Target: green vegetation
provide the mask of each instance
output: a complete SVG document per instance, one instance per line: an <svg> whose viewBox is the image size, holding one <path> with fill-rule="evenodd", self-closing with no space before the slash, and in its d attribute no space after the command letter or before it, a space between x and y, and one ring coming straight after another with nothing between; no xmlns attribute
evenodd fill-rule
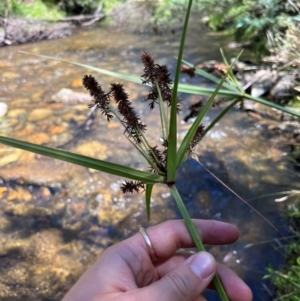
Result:
<svg viewBox="0 0 300 301"><path fill-rule="evenodd" d="M244 1L238 0L199 0L202 11L208 16L208 25L215 30L226 30L234 34L237 41L254 46L255 51L267 53L273 47L278 46L278 42L282 39L289 28L295 27L299 28L300 14L300 3L298 0L294 1L278 0L248 0Z"/></svg>
<svg viewBox="0 0 300 301"><path fill-rule="evenodd" d="M60 18L65 16L64 12L58 9L56 5L50 1L37 0L27 3L23 1L19 0L5 0L7 1L0 4L0 15L4 16L6 12L10 15L32 18Z"/></svg>
<svg viewBox="0 0 300 301"><path fill-rule="evenodd" d="M275 300L290 301L300 301L300 231L299 233L300 225L300 201L299 201L290 207L289 215L291 219L290 223L294 233L298 238L294 240L284 247L286 256L285 264L280 271L272 269L272 267L268 268L268 275L264 278L270 278L272 282L276 288L276 293Z"/></svg>

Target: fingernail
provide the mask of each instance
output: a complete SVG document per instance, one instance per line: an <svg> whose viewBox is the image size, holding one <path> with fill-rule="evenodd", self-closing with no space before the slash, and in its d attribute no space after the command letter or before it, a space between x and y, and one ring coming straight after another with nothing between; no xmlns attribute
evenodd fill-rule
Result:
<svg viewBox="0 0 300 301"><path fill-rule="evenodd" d="M215 264L214 260L212 256L206 252L202 252L200 253L195 255L193 259L191 260L190 265L191 268L195 274L199 277L203 279L205 279L208 277L214 272L215 268Z"/></svg>

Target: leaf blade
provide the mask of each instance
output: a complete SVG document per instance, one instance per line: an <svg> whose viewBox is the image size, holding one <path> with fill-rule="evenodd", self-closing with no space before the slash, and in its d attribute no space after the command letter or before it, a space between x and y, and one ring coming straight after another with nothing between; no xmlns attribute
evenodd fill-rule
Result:
<svg viewBox="0 0 300 301"><path fill-rule="evenodd" d="M190 144L193 139L198 128L204 116L212 104L215 97L222 86L222 85L226 78L227 74L228 73L226 73L214 91L205 105L200 112L185 136L181 144L177 153L176 159L176 167L177 169L184 159L187 150Z"/></svg>
<svg viewBox="0 0 300 301"><path fill-rule="evenodd" d="M174 182L176 175L176 167L177 145L177 96L181 64L185 42L186 35L188 26L191 9L193 0L189 0L185 18L184 24L179 50L177 62L175 77L174 81L172 98L171 105L171 110L168 140L167 166L167 182Z"/></svg>
<svg viewBox="0 0 300 301"><path fill-rule="evenodd" d="M152 184L147 184L146 187L146 191L145 196L146 204L147 216L149 222L150 220L150 210L151 200L152 190L154 185Z"/></svg>
<svg viewBox="0 0 300 301"><path fill-rule="evenodd" d="M31 143L0 136L0 143L28 151L47 156L52 158L90 168L94 169L115 175L131 179L153 184L163 181L163 177L157 175L142 171L137 170L121 165L100 160L77 154L72 153L65 151L52 148Z"/></svg>

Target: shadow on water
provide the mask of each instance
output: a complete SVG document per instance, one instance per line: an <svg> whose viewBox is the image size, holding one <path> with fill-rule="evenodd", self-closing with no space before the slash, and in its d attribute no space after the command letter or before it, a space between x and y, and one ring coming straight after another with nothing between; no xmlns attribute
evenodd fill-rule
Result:
<svg viewBox="0 0 300 301"><path fill-rule="evenodd" d="M154 188L151 223L147 221L143 195L122 196L118 188L123 179L9 148L0 145L0 176L2 180L0 188L0 300L35 300L39 301L60 300L65 292L105 248L137 232L141 224L147 226L180 216L170 195L165 187L158 185ZM98 117L90 131L81 131L89 111L85 102L52 99L63 88L69 88L76 92L85 92L81 86L81 78L87 71L71 65L19 54L18 50L57 56L62 58L135 75L141 74L140 52L145 51L151 52L160 64L167 64L173 73L180 32L176 26L175 33L158 36L148 33L117 32L101 29L83 31L67 39L0 49L0 67L3 71L0 86L0 96L8 99L9 110L6 122L1 130L10 136L41 144L57 147L94 157L142 169L146 168L141 157L133 152L129 143L122 139L122 129L115 121L108 124L102 118ZM179 169L177 181L179 190L193 218L212 218L236 224L241 232L240 240L231 246L210 247L210 251L221 261L231 267L249 283L254 292L254 300L272 300L261 279L269 262L275 266L281 263L282 257L275 243L259 244L255 243L280 236L269 225L193 160L188 160ZM254 120L243 112L234 109L221 122L216 125L202 142L197 151L200 161L227 185L247 200L269 192L291 189L296 181L285 169L290 165L281 158L288 149L278 146L285 140L268 134L261 121ZM187 44L187 59L191 61L220 59L219 48L229 42L231 38L211 35L197 19L191 23ZM130 83L125 85L141 116L148 123L150 144L159 144L159 131L157 121L157 111L150 115L147 104L138 101L145 97L146 90ZM273 199L251 200L251 204L286 235L285 203L275 203ZM204 119L205 126L217 115L220 109L216 107ZM179 123L179 140L192 123ZM105 88L116 79L97 75ZM182 82L207 84L202 79L182 77ZM198 101L198 96L182 96L190 103ZM251 249L244 247L252 243Z"/></svg>

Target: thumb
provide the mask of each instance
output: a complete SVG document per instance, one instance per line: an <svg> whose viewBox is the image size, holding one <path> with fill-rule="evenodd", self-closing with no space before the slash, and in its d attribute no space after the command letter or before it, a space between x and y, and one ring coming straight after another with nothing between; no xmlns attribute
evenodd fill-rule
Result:
<svg viewBox="0 0 300 301"><path fill-rule="evenodd" d="M151 300L161 300L184 301L193 301L205 290L211 281L216 271L216 261L208 252L200 252L190 257L176 268L170 272L161 279L148 287Z"/></svg>

